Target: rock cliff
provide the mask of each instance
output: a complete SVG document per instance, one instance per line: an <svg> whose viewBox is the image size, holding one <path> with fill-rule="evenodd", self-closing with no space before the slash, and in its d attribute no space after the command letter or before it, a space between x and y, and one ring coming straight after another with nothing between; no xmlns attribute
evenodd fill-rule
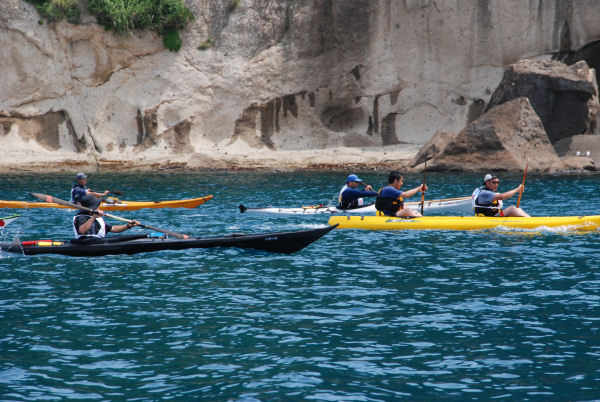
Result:
<svg viewBox="0 0 600 402"><path fill-rule="evenodd" d="M0 5L0 44L5 50L0 57L0 125L1 171L107 169L176 167L199 168L240 168L263 167L293 168L406 164L437 130L458 132L482 114L506 67L524 57L584 59L594 68L596 53L588 51L600 38L600 9L594 2L555 0L522 1L418 0L243 0L233 9L226 0L185 0L196 19L182 34L184 46L177 54L164 49L160 38L149 32L137 32L124 38L103 30L85 12L80 26L67 23L38 24L39 17L33 6L20 0L1 0Z"/></svg>

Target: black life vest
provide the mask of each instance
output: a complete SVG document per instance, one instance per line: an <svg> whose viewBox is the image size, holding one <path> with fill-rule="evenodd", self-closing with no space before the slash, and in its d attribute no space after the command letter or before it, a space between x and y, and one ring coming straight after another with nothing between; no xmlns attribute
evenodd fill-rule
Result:
<svg viewBox="0 0 600 402"><path fill-rule="evenodd" d="M343 198L342 195L345 190L349 188L347 185L344 185L340 191L338 198L338 204L337 209L347 210L359 208L365 206L364 204L364 200L361 196L361 198L354 199L349 202L346 199L346 202L343 202Z"/></svg>
<svg viewBox="0 0 600 402"><path fill-rule="evenodd" d="M383 189L382 187L378 192L376 199L375 206L380 216L379 211L389 212L387 211L393 212L394 216L397 211L398 211L404 208L403 197L393 198L381 197L381 193Z"/></svg>
<svg viewBox="0 0 600 402"><path fill-rule="evenodd" d="M497 216L500 214L503 205L501 200L496 200L490 203L481 203L479 199L480 192L483 190L492 191L484 186L478 188L474 191L472 196L473 204L473 208L476 215L493 216Z"/></svg>

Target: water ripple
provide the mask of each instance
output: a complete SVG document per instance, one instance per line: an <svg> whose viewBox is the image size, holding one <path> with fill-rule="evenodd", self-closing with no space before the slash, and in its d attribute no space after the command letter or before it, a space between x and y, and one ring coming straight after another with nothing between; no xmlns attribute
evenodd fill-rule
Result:
<svg viewBox="0 0 600 402"><path fill-rule="evenodd" d="M596 398L600 377L600 348L598 341L600 274L597 268L600 234L558 230L453 232L435 231L376 232L337 230L301 252L289 256L235 249L181 250L133 256L109 256L90 259L55 256L32 257L0 255L0 393L5 400L59 399L139 400L355 400L359 401L456 399L589 400ZM99 187L117 182L137 199L196 197L197 188L210 189L216 198L194 210L145 210L121 214L198 235L299 229L323 226L327 218L244 215L235 209L240 202L250 206L315 204L314 194L336 194L341 172L297 173L213 172L205 173L94 175ZM559 190L572 185L592 200L600 182L600 177L589 175L550 178L532 176L528 189L539 198L522 200L525 208L559 214L562 205L578 205L575 196ZM66 224L71 212L32 210L0 233L3 239L43 237L66 238L71 234ZM29 185L49 194L68 185L71 176L55 175L0 178L7 199L22 199ZM432 175L432 196L463 195L481 178L473 175ZM363 172L362 178L374 184L382 180L381 172ZM596 213L597 205L587 202L580 213ZM407 183L418 183L419 177L407 175ZM269 190L257 194L256 183ZM507 174L506 181L521 182Z"/></svg>

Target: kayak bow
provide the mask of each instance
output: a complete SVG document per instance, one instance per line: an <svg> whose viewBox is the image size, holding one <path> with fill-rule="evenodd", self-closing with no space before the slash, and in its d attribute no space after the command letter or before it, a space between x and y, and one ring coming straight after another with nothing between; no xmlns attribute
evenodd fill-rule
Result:
<svg viewBox="0 0 600 402"><path fill-rule="evenodd" d="M216 237L181 239L147 237L146 235L113 236L90 242L80 241L76 243L68 241L42 240L37 240L17 242L0 242L0 249L9 252L28 255L47 254L57 254L82 257L101 256L112 254L133 254L165 250L176 250L198 248L231 247L254 249L289 254L299 251L317 240L335 228L335 226L327 226L321 228L297 231L279 232L255 234L234 234Z"/></svg>
<svg viewBox="0 0 600 402"><path fill-rule="evenodd" d="M0 228L2 228L9 224L22 215L16 214L14 214L9 216L3 217L0 218Z"/></svg>

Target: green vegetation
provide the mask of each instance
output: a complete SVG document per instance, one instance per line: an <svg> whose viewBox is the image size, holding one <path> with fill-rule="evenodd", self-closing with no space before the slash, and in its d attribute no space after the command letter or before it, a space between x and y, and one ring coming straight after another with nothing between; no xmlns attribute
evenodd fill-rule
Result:
<svg viewBox="0 0 600 402"><path fill-rule="evenodd" d="M199 50L206 50L213 47L213 42L211 38L209 37L200 45L198 47Z"/></svg>
<svg viewBox="0 0 600 402"><path fill-rule="evenodd" d="M172 31L168 31L163 34L163 45L168 49L172 51L176 52L180 50L182 44L182 40L179 36L178 31L174 30L170 30Z"/></svg>
<svg viewBox="0 0 600 402"><path fill-rule="evenodd" d="M62 19L64 15L61 9L54 1L50 0L26 0L33 4L41 17L45 19L49 22L53 22ZM61 0L60 3L64 3Z"/></svg>
<svg viewBox="0 0 600 402"><path fill-rule="evenodd" d="M45 19L50 23L66 18L70 22L76 24L80 22L81 10L78 5L79 2L86 5L90 13L95 16L99 24L110 30L120 34L128 34L135 29L151 29L162 36L165 47L173 51L178 51L181 47L181 41L178 31L184 28L194 17L190 10L183 4L183 0L38 0L25 0L34 4L41 17Z"/></svg>

